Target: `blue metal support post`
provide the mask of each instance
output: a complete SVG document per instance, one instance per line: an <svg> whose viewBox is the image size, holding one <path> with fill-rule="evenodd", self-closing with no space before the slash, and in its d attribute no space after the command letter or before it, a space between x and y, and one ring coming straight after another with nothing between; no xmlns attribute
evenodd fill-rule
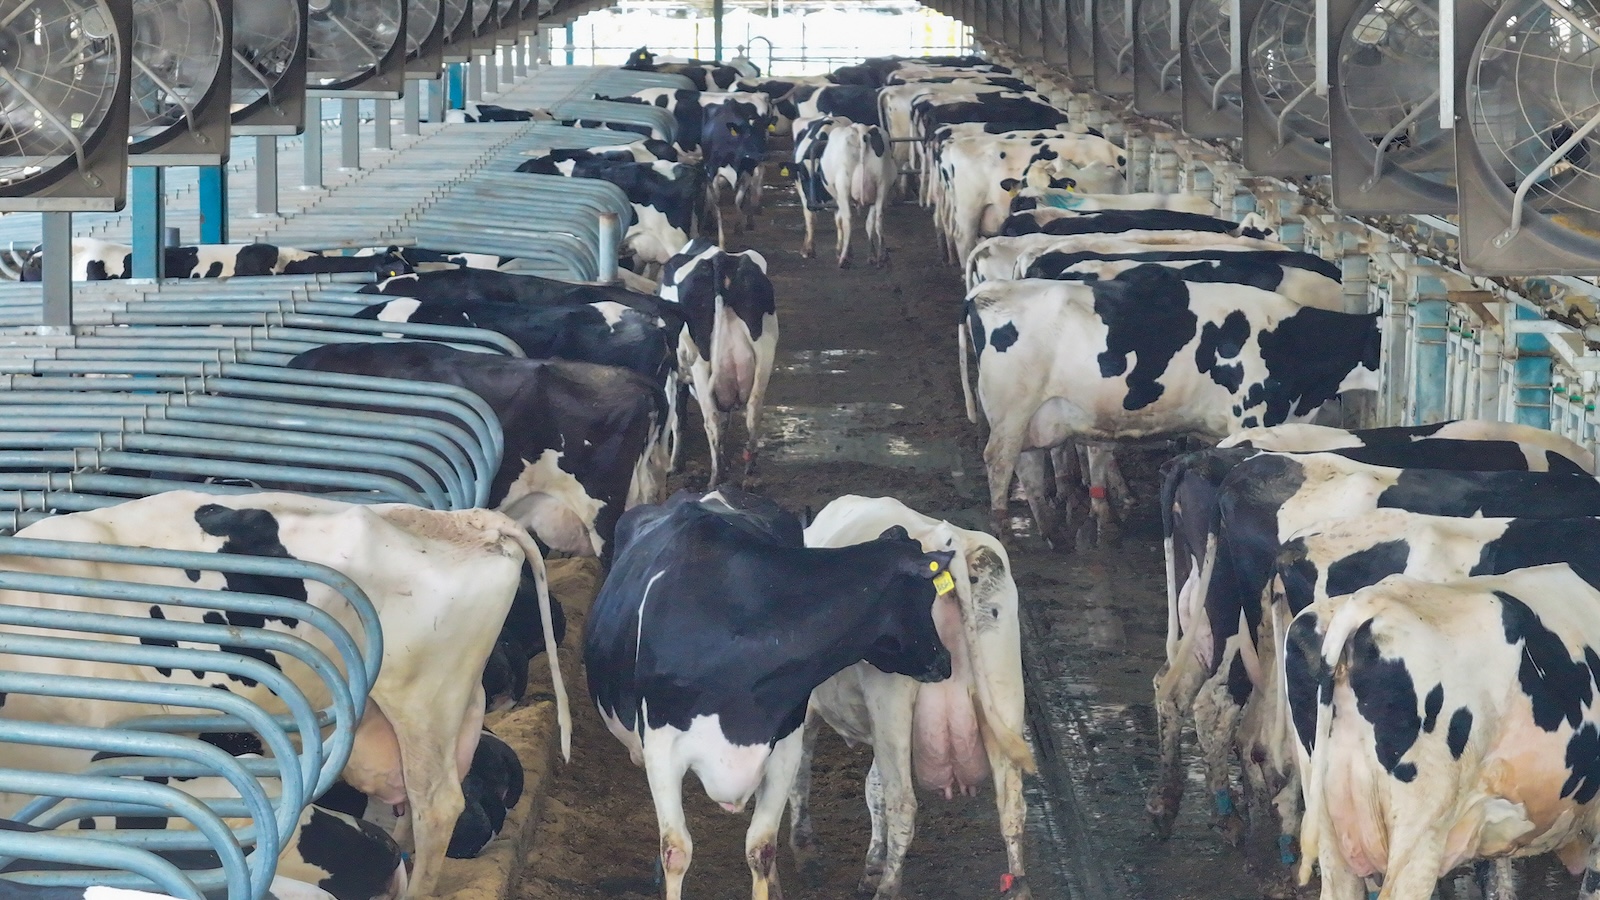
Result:
<svg viewBox="0 0 1600 900"><path fill-rule="evenodd" d="M130 203L132 210L132 234L133 278L154 279L164 277L164 254L162 249L165 230L165 211L164 168L157 166L134 166L130 174Z"/></svg>
<svg viewBox="0 0 1600 900"><path fill-rule="evenodd" d="M448 108L458 110L465 108L465 79L464 64L458 63L452 63L448 66L447 83L447 100Z"/></svg>
<svg viewBox="0 0 1600 900"><path fill-rule="evenodd" d="M229 205L227 172L224 166L199 167L199 243L204 244L222 244L228 242L228 227Z"/></svg>
<svg viewBox="0 0 1600 900"><path fill-rule="evenodd" d="M575 65L575 58L574 27L572 23L568 23L565 28L565 47L566 63L569 67Z"/></svg>

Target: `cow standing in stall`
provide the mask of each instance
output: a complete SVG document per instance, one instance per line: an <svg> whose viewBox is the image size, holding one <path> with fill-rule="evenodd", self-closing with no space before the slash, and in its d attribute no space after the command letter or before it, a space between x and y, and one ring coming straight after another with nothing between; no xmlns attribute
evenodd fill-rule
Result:
<svg viewBox="0 0 1600 900"><path fill-rule="evenodd" d="M828 678L860 661L928 683L951 677L951 662L931 615L941 577L946 581L954 551L927 552L900 527L888 528L875 539L842 548L807 548L797 518L764 499L726 488L703 496L682 491L663 505L635 507L618 524L616 558L589 615L583 654L592 698L608 728L647 775L660 829L660 857L667 900L680 900L693 849L682 807L683 776L694 770L710 798L732 813L755 801L744 849L756 900L777 896L776 832L800 763L808 698Z"/></svg>
<svg viewBox="0 0 1600 900"><path fill-rule="evenodd" d="M814 256L815 209L821 209L830 198L835 202L836 245L840 269L849 266L854 210L864 208L870 262L878 266L888 261L883 235L883 217L890 186L895 179L894 161L881 127L855 123L845 118L828 117L796 121L800 127L795 146L796 178L800 188L806 232L801 253L806 259Z"/></svg>
<svg viewBox="0 0 1600 900"><path fill-rule="evenodd" d="M679 341L679 371L688 379L700 409L711 457L710 488L719 484L723 469L722 434L734 411L744 409L748 441L743 455L745 476L752 472L759 439L760 416L775 359L779 332L774 293L764 258L752 249L732 255L704 240L695 240L667 264L662 273L661 297L680 305L686 324Z"/></svg>

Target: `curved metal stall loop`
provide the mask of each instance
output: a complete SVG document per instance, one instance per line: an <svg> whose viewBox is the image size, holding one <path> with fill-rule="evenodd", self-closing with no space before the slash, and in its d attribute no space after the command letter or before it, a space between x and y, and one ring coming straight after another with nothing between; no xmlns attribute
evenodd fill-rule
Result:
<svg viewBox="0 0 1600 900"><path fill-rule="evenodd" d="M225 890L229 900L260 900L274 875L276 857L309 800L331 785L349 758L354 732L383 656L382 634L376 610L357 584L336 570L299 560L23 538L0 538L0 589L129 602L129 615L0 603L0 655L91 662L106 665L106 676L65 675L46 662L36 672L14 662L0 673L0 692L195 710L194 714L137 715L105 728L0 718L0 742L113 754L78 773L45 773L0 768L0 791L37 795L17 816L25 827L50 828L91 816L165 816L185 818L195 830L103 829L46 833L0 832L0 865L27 858L68 865L64 870L8 872L6 877L37 884L157 889L185 899ZM34 572L4 561L24 557L309 580L330 589L337 603L331 608L272 595ZM243 696L195 684L171 684L118 677L121 666L212 672L258 689L280 709L274 714ZM140 615L144 605L151 604L297 620L296 633ZM240 760L183 733L242 731L259 735L270 756ZM223 796L198 798L180 789L141 780L152 776L221 778ZM263 652L285 655L310 671L310 682L256 656Z"/></svg>

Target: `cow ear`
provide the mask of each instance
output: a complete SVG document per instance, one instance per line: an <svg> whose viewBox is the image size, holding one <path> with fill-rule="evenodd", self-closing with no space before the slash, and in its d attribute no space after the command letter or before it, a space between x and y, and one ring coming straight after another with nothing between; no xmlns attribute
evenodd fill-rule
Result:
<svg viewBox="0 0 1600 900"><path fill-rule="evenodd" d="M921 554L911 562L914 568L914 573L924 579L934 580L948 573L950 564L954 557L954 551L934 551Z"/></svg>
<svg viewBox="0 0 1600 900"><path fill-rule="evenodd" d="M909 534L903 526L899 525L893 525L886 529L878 536L877 540L910 540Z"/></svg>

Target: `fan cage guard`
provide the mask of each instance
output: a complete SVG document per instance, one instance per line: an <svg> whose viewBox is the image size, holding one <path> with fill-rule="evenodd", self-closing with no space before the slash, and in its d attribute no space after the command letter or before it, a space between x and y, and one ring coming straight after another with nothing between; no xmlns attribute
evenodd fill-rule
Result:
<svg viewBox="0 0 1600 900"><path fill-rule="evenodd" d="M1093 80L1096 74L1095 63L1096 46L1095 27L1095 0L1066 0L1068 7L1069 73L1072 77Z"/></svg>
<svg viewBox="0 0 1600 900"><path fill-rule="evenodd" d="M1470 129L1479 155L1509 192L1524 188L1528 208L1560 215L1573 229L1600 237L1600 133L1600 101L1595 80L1600 63L1600 15L1591 3L1568 2L1564 16L1539 3L1520 4L1519 15L1497 19L1480 40L1468 76Z"/></svg>
<svg viewBox="0 0 1600 900"><path fill-rule="evenodd" d="M446 35L444 17L444 3L440 0L407 0L407 15L406 19L407 37L406 78L429 80L438 78L442 75L443 51Z"/></svg>
<svg viewBox="0 0 1600 900"><path fill-rule="evenodd" d="M396 56L405 57L403 25L407 0L311 0L308 24L308 87L317 92L348 92L386 73Z"/></svg>
<svg viewBox="0 0 1600 900"><path fill-rule="evenodd" d="M18 17L0 30L0 58L11 77L0 84L0 211L62 211L113 210L121 208L126 183L128 94L131 71L131 18L125 8L114 11L105 0L85 6L56 0L39 0L30 6L31 20ZM63 119L57 114L70 97L83 106ZM73 71L72 85L48 75L65 69ZM18 116L31 121L27 131L19 131L14 124ZM47 85L64 92L57 96L41 89ZM56 136L47 145L38 136L48 133Z"/></svg>
<svg viewBox="0 0 1600 900"><path fill-rule="evenodd" d="M1333 168L1333 197L1336 207L1357 212L1452 214L1456 211L1454 136L1439 126L1439 27L1438 0L1358 0L1341 8L1336 0L1330 4L1331 74L1329 104L1330 145Z"/></svg>
<svg viewBox="0 0 1600 900"><path fill-rule="evenodd" d="M1134 82L1135 106L1140 112L1151 115L1173 115L1181 109L1181 79L1180 52L1174 48L1175 36L1172 24L1173 0L1134 0Z"/></svg>
<svg viewBox="0 0 1600 900"><path fill-rule="evenodd" d="M1230 0L1180 0L1181 90L1183 101L1182 114L1185 131L1197 137L1208 138L1239 138L1242 134L1242 99L1239 74L1231 45L1232 12Z"/></svg>
<svg viewBox="0 0 1600 900"><path fill-rule="evenodd" d="M1279 142L1286 142L1292 131L1324 145L1327 140L1327 100L1316 91L1315 9L1313 0L1265 0L1254 20L1246 46L1251 48L1248 61L1249 75L1260 99L1278 120Z"/></svg>
<svg viewBox="0 0 1600 900"><path fill-rule="evenodd" d="M235 0L233 25L232 114L235 125L254 119L272 106L285 106L286 94L297 90L293 80L299 68L299 80L303 83L305 27L305 3L301 0Z"/></svg>
<svg viewBox="0 0 1600 900"><path fill-rule="evenodd" d="M1095 78L1097 91L1112 96L1130 95L1133 91L1134 50L1128 11L1135 0L1095 0Z"/></svg>
<svg viewBox="0 0 1600 900"><path fill-rule="evenodd" d="M167 151L176 143L186 144L177 151L218 156L218 162L227 160L227 113L216 107L231 107L231 4L214 0L135 0L132 11L133 31L133 54L129 104L131 153L137 155ZM221 130L209 126L221 124Z"/></svg>
<svg viewBox="0 0 1600 900"><path fill-rule="evenodd" d="M1043 0L1042 54L1044 63L1070 70L1070 55L1068 47L1070 40L1070 13L1068 7L1070 0Z"/></svg>
<svg viewBox="0 0 1600 900"><path fill-rule="evenodd" d="M468 62L473 23L470 11L473 0L443 0L441 15L443 19L443 35L442 60L446 64Z"/></svg>

